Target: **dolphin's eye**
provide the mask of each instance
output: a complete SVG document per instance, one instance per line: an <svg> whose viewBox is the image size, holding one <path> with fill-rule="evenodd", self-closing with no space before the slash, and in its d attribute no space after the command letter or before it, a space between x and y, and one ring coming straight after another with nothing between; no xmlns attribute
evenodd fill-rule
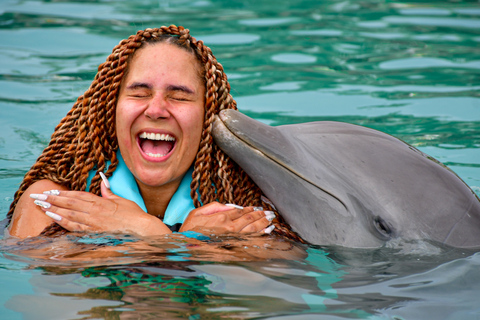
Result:
<svg viewBox="0 0 480 320"><path fill-rule="evenodd" d="M379 216L376 216L373 222L374 226L379 233L384 238L390 239L392 236L392 229L388 223L383 219Z"/></svg>

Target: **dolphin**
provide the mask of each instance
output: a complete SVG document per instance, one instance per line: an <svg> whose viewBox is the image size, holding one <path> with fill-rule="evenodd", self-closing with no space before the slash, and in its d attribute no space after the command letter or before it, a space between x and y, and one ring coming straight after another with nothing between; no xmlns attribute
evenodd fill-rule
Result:
<svg viewBox="0 0 480 320"><path fill-rule="evenodd" d="M418 240L428 240L459 248L480 248L480 199L455 173L435 159L399 139L385 133L361 126L341 122L323 121L273 127L262 123L234 110L223 110L216 116L213 126L213 136L216 144L238 164L254 181L274 204L278 212L296 233L309 243L316 245L335 245L354 248L375 248L383 246L392 239Z"/></svg>

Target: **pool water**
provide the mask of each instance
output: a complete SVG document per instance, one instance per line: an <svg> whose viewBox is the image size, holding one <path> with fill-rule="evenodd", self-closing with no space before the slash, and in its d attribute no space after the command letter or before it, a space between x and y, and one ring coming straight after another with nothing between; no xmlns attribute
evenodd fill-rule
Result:
<svg viewBox="0 0 480 320"><path fill-rule="evenodd" d="M480 7L476 1L337 1L237 0L47 1L2 0L0 8L0 211L3 218L24 175L47 144L55 126L89 85L99 65L119 41L140 29L175 24L189 28L194 36L209 45L228 74L239 109L250 116L272 125L324 120L344 121L381 130L402 139L447 164L480 196ZM281 248L294 248L289 251L255 246L255 237L224 237L192 246L179 237L166 237L145 245L130 237L96 235L69 235L56 240L34 239L20 243L10 240L0 240L0 319L7 319L295 319L480 319L480 254L424 242L393 242L380 249L366 250L310 246L281 242Z"/></svg>

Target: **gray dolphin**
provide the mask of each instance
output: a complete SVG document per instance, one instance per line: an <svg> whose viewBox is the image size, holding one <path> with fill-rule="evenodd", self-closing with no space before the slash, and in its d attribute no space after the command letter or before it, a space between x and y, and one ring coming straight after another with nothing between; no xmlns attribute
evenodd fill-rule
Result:
<svg viewBox="0 0 480 320"><path fill-rule="evenodd" d="M398 238L409 240L431 240L455 247L470 248L480 248L480 200L472 190L454 173L438 161L406 143L390 135L368 128L340 122L318 122L272 127L250 118L235 110L223 110L214 122L213 134L216 144L245 170L274 204L287 223L304 239L312 244L370 248L383 246L387 240Z"/></svg>

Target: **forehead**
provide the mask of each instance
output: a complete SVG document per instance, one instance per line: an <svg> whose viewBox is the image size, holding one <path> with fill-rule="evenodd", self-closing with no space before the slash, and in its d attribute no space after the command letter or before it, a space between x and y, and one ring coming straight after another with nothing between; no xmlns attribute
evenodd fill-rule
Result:
<svg viewBox="0 0 480 320"><path fill-rule="evenodd" d="M145 44L135 52L128 65L127 72L124 77L124 81L134 75L142 75L147 74L154 75L159 72L164 73L168 71L169 74L180 74L187 77L190 76L196 76L203 82L202 72L200 71L203 67L198 60L193 52L190 52L185 49L173 44L166 42L160 42L156 43L149 43Z"/></svg>

